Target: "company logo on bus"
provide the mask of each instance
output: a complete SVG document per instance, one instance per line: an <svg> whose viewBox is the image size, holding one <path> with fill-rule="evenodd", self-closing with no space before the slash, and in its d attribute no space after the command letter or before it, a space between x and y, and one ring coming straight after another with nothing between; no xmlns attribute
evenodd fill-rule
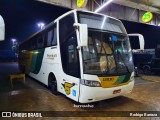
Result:
<svg viewBox="0 0 160 120"><path fill-rule="evenodd" d="M47 54L47 59L51 60L55 60L53 59L57 57L57 54Z"/></svg>
<svg viewBox="0 0 160 120"><path fill-rule="evenodd" d="M61 85L64 87L64 88L67 95L69 95L71 92L71 88L76 84L72 83L65 82L65 83ZM77 94L75 92L77 91L72 91L74 96Z"/></svg>

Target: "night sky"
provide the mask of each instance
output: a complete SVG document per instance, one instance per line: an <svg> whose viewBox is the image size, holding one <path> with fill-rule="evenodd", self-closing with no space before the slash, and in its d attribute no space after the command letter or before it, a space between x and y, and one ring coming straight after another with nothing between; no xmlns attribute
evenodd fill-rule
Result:
<svg viewBox="0 0 160 120"><path fill-rule="evenodd" d="M46 4L32 0L0 0L0 15L2 15L4 19L6 27L6 29L5 33L6 33L5 37L5 41L0 42L0 50L11 50L12 42L11 43L11 38L14 38L18 40L18 42L20 42L24 40L31 35L37 31L41 29L39 27L38 29L37 23L42 21L43 22L46 24L50 23L51 22L58 17L69 10L69 9L52 5Z"/></svg>

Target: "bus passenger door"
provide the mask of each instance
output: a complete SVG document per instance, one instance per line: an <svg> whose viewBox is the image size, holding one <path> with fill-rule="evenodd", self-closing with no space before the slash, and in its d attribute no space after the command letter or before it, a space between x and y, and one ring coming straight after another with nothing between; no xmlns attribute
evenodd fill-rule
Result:
<svg viewBox="0 0 160 120"><path fill-rule="evenodd" d="M66 94L66 96L76 101L78 101L79 95L80 77L80 71L79 56L77 48L77 37L75 29L73 25L74 25L75 21L75 17L74 13L72 13L62 18L59 22L59 32L60 50L62 64L63 74L64 75L60 76L62 81L61 82L62 86L60 87L63 88L62 93Z"/></svg>
<svg viewBox="0 0 160 120"><path fill-rule="evenodd" d="M63 47L63 53L64 51L62 58L63 65L63 69L66 74L65 76L66 76L63 84L66 95L68 97L76 101L78 101L79 95L80 76L80 70L79 57L77 47L77 40L75 32L74 34L70 35L67 39Z"/></svg>

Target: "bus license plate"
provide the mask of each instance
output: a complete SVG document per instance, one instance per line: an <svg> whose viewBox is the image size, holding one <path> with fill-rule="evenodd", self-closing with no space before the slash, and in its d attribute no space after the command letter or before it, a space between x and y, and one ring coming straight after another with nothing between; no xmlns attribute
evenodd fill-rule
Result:
<svg viewBox="0 0 160 120"><path fill-rule="evenodd" d="M115 90L114 89L113 94L117 94L121 92L121 89L117 89L119 90Z"/></svg>

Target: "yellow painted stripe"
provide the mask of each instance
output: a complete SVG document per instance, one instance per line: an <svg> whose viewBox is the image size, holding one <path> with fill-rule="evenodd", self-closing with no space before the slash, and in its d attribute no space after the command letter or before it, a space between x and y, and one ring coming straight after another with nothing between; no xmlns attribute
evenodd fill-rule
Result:
<svg viewBox="0 0 160 120"><path fill-rule="evenodd" d="M125 83L119 84L115 84L119 77L120 76L114 76L110 77L99 77L100 83L103 89L104 88L109 88L114 87L121 86L125 85L129 83L129 81Z"/></svg>
<svg viewBox="0 0 160 120"><path fill-rule="evenodd" d="M101 81L101 86L104 88L112 87L113 84L118 80L118 76L115 76L111 77L99 77L100 83Z"/></svg>
<svg viewBox="0 0 160 120"><path fill-rule="evenodd" d="M49 60L54 60L54 58L45 58Z"/></svg>

